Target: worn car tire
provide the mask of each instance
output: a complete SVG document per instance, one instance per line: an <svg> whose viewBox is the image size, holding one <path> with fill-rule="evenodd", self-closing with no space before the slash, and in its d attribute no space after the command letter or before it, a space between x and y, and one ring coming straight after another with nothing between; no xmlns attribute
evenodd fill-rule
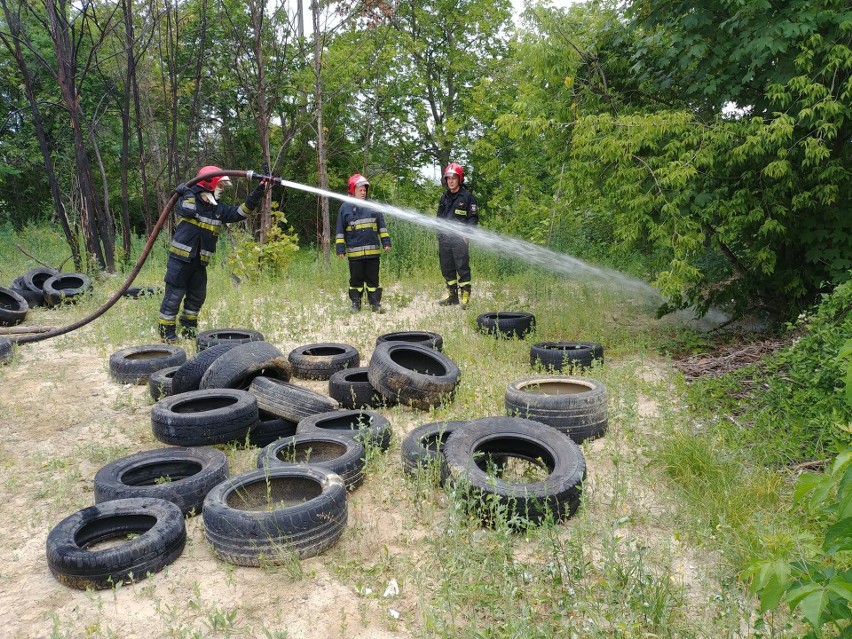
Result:
<svg viewBox="0 0 852 639"><path fill-rule="evenodd" d="M507 385L505 395L505 405L507 414L544 423L562 432L578 443L590 438L602 436L606 431L608 422L607 405L607 390L603 383L586 378L563 376L536 376L515 380Z"/></svg>
<svg viewBox="0 0 852 639"><path fill-rule="evenodd" d="M366 453L362 444L351 437L331 432L305 432L291 437L279 439L265 447L258 456L258 469L307 464L324 468L339 475L348 489L353 490L363 482L366 459Z"/></svg>
<svg viewBox="0 0 852 639"><path fill-rule="evenodd" d="M358 367L360 362L360 355L356 348L348 344L336 343L317 343L300 346L292 350L288 356L294 377L305 379L320 380L328 380L333 373L348 368Z"/></svg>
<svg viewBox="0 0 852 639"><path fill-rule="evenodd" d="M392 429L389 420L378 413L367 410L339 410L312 415L301 420L297 427L297 434L316 432L333 432L355 438L365 446L374 446L384 451L389 449Z"/></svg>
<svg viewBox="0 0 852 639"><path fill-rule="evenodd" d="M22 277L22 281L23 287L33 292L43 294L44 283L49 279L60 274L57 270L45 267L36 267L26 272Z"/></svg>
<svg viewBox="0 0 852 639"><path fill-rule="evenodd" d="M117 381L123 383L140 384L147 383L152 373L168 367L182 365L186 360L186 355L183 349L174 345L162 344L147 345L126 347L115 352L109 357L109 368L111 376Z"/></svg>
<svg viewBox="0 0 852 639"><path fill-rule="evenodd" d="M323 468L307 465L296 465L256 470L229 478L211 490L204 502L203 519L207 538L220 558L229 563L246 566L286 563L292 553L303 559L317 555L334 544L345 529L348 517L346 488L341 477Z"/></svg>
<svg viewBox="0 0 852 639"><path fill-rule="evenodd" d="M229 328L200 331L196 338L196 342L198 351L202 351L218 344L228 343L233 345L251 342L265 341L264 336L259 332L251 329Z"/></svg>
<svg viewBox="0 0 852 639"><path fill-rule="evenodd" d="M490 312L479 315L476 319L478 329L482 332L499 337L522 339L535 328L535 318L533 313L500 311L501 312Z"/></svg>
<svg viewBox="0 0 852 639"><path fill-rule="evenodd" d="M0 336L0 364L4 364L8 362L13 356L13 348L11 340L5 337Z"/></svg>
<svg viewBox="0 0 852 639"><path fill-rule="evenodd" d="M183 551L186 540L186 530L183 515L179 507L162 499L134 498L109 501L83 509L64 519L51 530L45 543L48 567L56 579L66 586L82 589L92 588L105 589L117 587L120 582L143 580L149 573L156 573L177 559ZM111 539L124 539L123 543L102 549L89 549L94 545ZM128 540L128 535L138 535Z"/></svg>
<svg viewBox="0 0 852 639"><path fill-rule="evenodd" d="M143 451L114 461L101 468L96 474L94 480L95 503L121 499L139 497L163 499L176 504L184 515L200 513L207 493L216 485L228 477L228 462L224 453L214 448L196 447L192 448L166 448Z"/></svg>
<svg viewBox="0 0 852 639"><path fill-rule="evenodd" d="M445 421L443 422L433 422L421 425L412 430L403 438L401 446L402 466L405 473L409 475L414 475L422 470L430 471L437 466L439 474L439 481L442 486L450 474L444 455L444 448L447 438L457 429L466 425L468 421Z"/></svg>
<svg viewBox="0 0 852 639"><path fill-rule="evenodd" d="M146 287L130 287L124 292L123 297L131 299L138 299L140 298L157 296L162 294L162 288L148 286Z"/></svg>
<svg viewBox="0 0 852 639"><path fill-rule="evenodd" d="M0 326L12 326L18 324L24 320L29 309L29 305L25 298L14 290L10 288L0 287Z"/></svg>
<svg viewBox="0 0 852 639"><path fill-rule="evenodd" d="M461 374L457 365L445 355L426 346L393 342L387 342L376 346L371 358L368 373L369 381L381 395L389 400L424 410L453 399Z"/></svg>
<svg viewBox="0 0 852 639"><path fill-rule="evenodd" d="M335 410L339 407L338 402L334 399L311 390L280 380L263 376L255 377L248 390L257 397L259 409L286 419L297 422L306 417L316 414Z"/></svg>
<svg viewBox="0 0 852 639"><path fill-rule="evenodd" d="M62 273L51 277L44 282L42 290L44 295L45 304L49 307L54 307L64 302L74 302L85 293L91 290L92 286L91 280L87 275L80 273Z"/></svg>
<svg viewBox="0 0 852 639"><path fill-rule="evenodd" d="M370 383L368 376L368 367L354 367L335 372L329 379L329 396L337 401L341 407L349 409L368 408L374 408L390 404Z"/></svg>
<svg viewBox="0 0 852 639"><path fill-rule="evenodd" d="M254 341L236 345L225 352L213 361L203 375L199 385L199 389L223 388L248 389L256 377L263 376L288 381L291 375L291 368L287 359L279 349L270 343L259 341Z"/></svg>
<svg viewBox="0 0 852 639"><path fill-rule="evenodd" d="M237 345L237 343L222 343L203 350L185 362L174 374L172 380L172 394L178 394L194 390L199 390L199 386L204 374L213 362L221 355Z"/></svg>
<svg viewBox="0 0 852 639"><path fill-rule="evenodd" d="M8 288L24 298L30 309L45 306L44 297L41 292L35 292L28 289L16 287L14 284Z"/></svg>
<svg viewBox="0 0 852 639"><path fill-rule="evenodd" d="M488 417L471 421L463 428L458 429L446 440L445 455L453 483L470 491L468 505L487 521L492 517L493 497L507 510L505 515L508 521L539 523L549 515L560 521L572 515L579 506L583 482L586 475L585 459L578 445L563 434L543 424L534 421L510 417ZM484 456L495 456L503 458L518 458L546 468L549 474L542 480L530 483L511 481L489 474L480 459Z"/></svg>
<svg viewBox="0 0 852 639"><path fill-rule="evenodd" d="M257 405L254 396L245 391L234 389L212 389L206 390L190 391L162 399L152 407L151 417L153 433L158 440L167 444L178 446L201 446L227 443L233 441L243 441L252 429L256 427L259 420Z"/></svg>
<svg viewBox="0 0 852 639"><path fill-rule="evenodd" d="M438 351L442 351L443 343L443 337L437 333L425 331L401 331L399 332L394 332L381 335L376 338L376 345L386 342L398 342L423 345Z"/></svg>
<svg viewBox="0 0 852 639"><path fill-rule="evenodd" d="M297 422L285 419L265 412L261 410L259 413L259 421L256 427L250 431L249 436L248 443L253 446L262 448L281 438L292 436L296 434Z"/></svg>
<svg viewBox="0 0 852 639"><path fill-rule="evenodd" d="M172 395L172 379L174 375L180 367L176 365L156 371L150 375L148 382L149 392L154 401L158 401L163 398Z"/></svg>
<svg viewBox="0 0 852 639"><path fill-rule="evenodd" d="M588 342L558 342L540 342L532 345L530 351L530 363L532 367L539 366L545 369L557 371L570 370L577 368L591 367L594 361L603 364L604 350L602 345Z"/></svg>

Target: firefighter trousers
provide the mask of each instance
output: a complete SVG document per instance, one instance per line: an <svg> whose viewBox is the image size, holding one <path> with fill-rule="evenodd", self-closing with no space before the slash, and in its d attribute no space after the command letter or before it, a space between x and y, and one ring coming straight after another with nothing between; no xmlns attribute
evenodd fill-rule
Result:
<svg viewBox="0 0 852 639"><path fill-rule="evenodd" d="M453 235L439 235L438 239L439 255L439 261L442 275L448 287L470 291L471 285L471 273L469 259L469 246L461 236Z"/></svg>
<svg viewBox="0 0 852 639"><path fill-rule="evenodd" d="M206 299L207 289L207 274L206 265L197 257L190 262L184 262L171 255L167 263L165 279L165 291L159 314L159 324L165 326L175 326L179 310L182 302L181 324L190 327L197 326L198 316Z"/></svg>
<svg viewBox="0 0 852 639"><path fill-rule="evenodd" d="M349 259L349 271L350 273L349 286L350 295L357 291L359 293L365 289L368 293L376 291L379 285L380 259L378 256L359 259Z"/></svg>

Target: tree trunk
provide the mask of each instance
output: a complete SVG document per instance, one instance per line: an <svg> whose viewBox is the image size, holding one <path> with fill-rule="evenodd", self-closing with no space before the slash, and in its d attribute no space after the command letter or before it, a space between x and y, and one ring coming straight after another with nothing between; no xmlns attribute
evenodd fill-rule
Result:
<svg viewBox="0 0 852 639"><path fill-rule="evenodd" d="M271 166L271 158L269 138L269 120L262 41L263 32L264 8L264 3L257 4L253 3L250 8L254 39L254 51L257 67L257 122L258 132L262 149L263 169L267 172ZM267 190L261 203L260 218L260 244L265 243L267 234L272 225L271 214L271 191Z"/></svg>
<svg viewBox="0 0 852 639"><path fill-rule="evenodd" d="M311 4L314 30L314 57L315 91L317 133L317 157L320 181L320 189L328 190L328 181L325 142L325 132L323 118L323 105L322 72L321 56L320 9L318 0L312 0ZM320 196L321 221L322 225L321 238L321 245L325 264L330 264L330 219L328 198Z"/></svg>

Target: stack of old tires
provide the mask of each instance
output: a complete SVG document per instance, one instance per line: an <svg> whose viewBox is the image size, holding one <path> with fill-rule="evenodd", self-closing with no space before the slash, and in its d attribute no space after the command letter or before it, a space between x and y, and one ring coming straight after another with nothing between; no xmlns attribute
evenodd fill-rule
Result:
<svg viewBox="0 0 852 639"><path fill-rule="evenodd" d="M63 273L47 267L37 267L14 279L10 287L15 293L24 298L30 308L41 306L54 307L64 303L76 302L83 295L91 290L92 286L91 280L86 274L74 272Z"/></svg>

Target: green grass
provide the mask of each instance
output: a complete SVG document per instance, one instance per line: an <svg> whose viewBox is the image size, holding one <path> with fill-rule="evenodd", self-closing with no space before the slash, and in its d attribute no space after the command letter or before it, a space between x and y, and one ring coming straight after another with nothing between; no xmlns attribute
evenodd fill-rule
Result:
<svg viewBox="0 0 852 639"><path fill-rule="evenodd" d="M139 604L154 637L286 636L288 614L316 589L331 586L345 609L324 615L322 624L341 636L395 631L406 637L489 638L675 638L794 637L797 631L785 617L761 616L737 579L744 562L789 550L806 524L786 505L790 482L786 473L762 465L751 447L719 434L712 400L703 415L687 409L685 389L661 351L684 334L678 325L653 320L654 305L613 289L543 272L522 263L473 251L474 293L470 309L440 309L430 302L443 293L433 236L395 224L395 247L381 267L388 316L350 315L346 298L347 267L335 258L329 266L304 247L285 274L236 284L224 267L224 245L209 270L209 295L201 319L202 328L236 327L257 329L283 350L318 341L346 341L368 355L379 333L413 329L432 330L444 336L444 351L463 371L455 401L426 413L398 406L381 409L395 429L390 452L369 451L365 485L350 494L350 522L339 543L315 560L254 570L218 564L198 575L194 563L211 557L198 517L188 521L191 539L184 556L160 576L108 593L72 593L48 580L43 564L18 577L0 575L4 590L14 591L18 579L37 579L59 602L54 617L45 609L41 634L101 637L121 635L115 613L127 602ZM589 468L581 510L568 522L521 529L500 517L484 528L458 492L436 488L428 471L409 479L402 474L398 451L403 434L425 422L502 415L506 383L534 373L529 364L529 344L542 340L591 341L605 345L605 364L583 373L606 384L609 395L609 428L604 438L583 445ZM35 503L27 525L40 536L61 518L92 499L85 487L98 467L134 450L157 447L146 422L151 402L144 387L108 388L91 391L108 395L99 442L81 441L48 454L44 441L30 458L38 477L26 482L14 444L0 442L7 493L24 492ZM92 351L104 362L119 347L154 342L158 297L119 301L114 309L85 328L49 342L59 356ZM9 281L35 264L11 247L19 240L51 264L63 257L62 238L41 228L15 232L0 228L0 281ZM476 314L496 310L530 310L537 316L537 331L525 340L495 339L475 331ZM54 310L35 309L27 323L63 326L102 305L122 281L122 276L98 276L91 297ZM238 444L225 446L232 474L254 469L257 450ZM165 254L160 245L136 283L158 286L164 272ZM42 381L59 390L77 380L53 370L49 356L41 355ZM8 388L20 375L20 360L0 369L0 383ZM33 417L12 407L14 434ZM80 429L71 406L59 432ZM382 596L391 578L400 583L399 597ZM33 351L23 345L21 358L30 364Z"/></svg>

